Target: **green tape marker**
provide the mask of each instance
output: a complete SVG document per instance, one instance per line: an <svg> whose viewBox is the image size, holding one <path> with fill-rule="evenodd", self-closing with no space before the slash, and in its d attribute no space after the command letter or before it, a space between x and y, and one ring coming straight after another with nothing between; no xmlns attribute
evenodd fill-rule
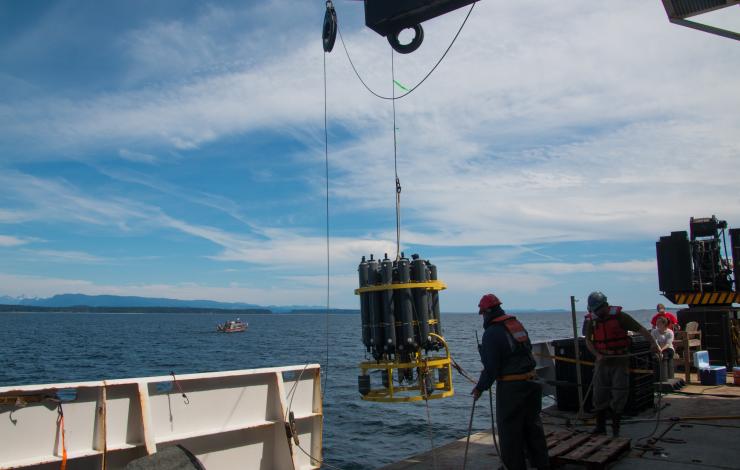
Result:
<svg viewBox="0 0 740 470"><path fill-rule="evenodd" d="M408 89L396 80L393 80L395 85L396 85L401 89L405 91L409 91Z"/></svg>

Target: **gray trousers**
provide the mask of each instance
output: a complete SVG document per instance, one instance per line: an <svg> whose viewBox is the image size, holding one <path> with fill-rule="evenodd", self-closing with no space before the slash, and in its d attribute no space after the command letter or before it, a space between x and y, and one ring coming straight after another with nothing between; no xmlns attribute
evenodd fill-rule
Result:
<svg viewBox="0 0 740 470"><path fill-rule="evenodd" d="M615 413L621 414L626 406L628 400L630 383L628 367L630 361L624 360L604 359L596 364L592 383L593 387L592 402L594 409L598 411L605 410L609 408Z"/></svg>
<svg viewBox="0 0 740 470"><path fill-rule="evenodd" d="M525 454L529 456L530 463L537 469L549 469L548 450L540 414L542 406L542 386L532 381L513 381L511 382L497 382L496 395L496 417L502 461L508 470L526 470Z"/></svg>

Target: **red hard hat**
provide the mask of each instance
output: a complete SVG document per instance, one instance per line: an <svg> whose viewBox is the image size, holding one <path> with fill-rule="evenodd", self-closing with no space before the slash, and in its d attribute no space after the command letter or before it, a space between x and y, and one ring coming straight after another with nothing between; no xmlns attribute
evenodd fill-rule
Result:
<svg viewBox="0 0 740 470"><path fill-rule="evenodd" d="M483 296L480 301L478 305L479 309L479 313L482 313L487 310L503 304L498 297L490 293Z"/></svg>

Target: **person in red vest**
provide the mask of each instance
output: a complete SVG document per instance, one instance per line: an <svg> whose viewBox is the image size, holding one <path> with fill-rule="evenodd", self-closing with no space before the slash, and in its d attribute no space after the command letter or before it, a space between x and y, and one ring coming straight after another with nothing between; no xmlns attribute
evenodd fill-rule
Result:
<svg viewBox="0 0 740 470"><path fill-rule="evenodd" d="M595 356L595 364L592 382L592 401L596 414L596 425L593 434L606 434L606 416L611 412L613 434L616 438L619 434L621 415L627 402L629 393L629 356L631 341L628 331L641 334L651 346L651 350L658 354L660 349L650 332L618 306L610 306L605 295L599 291L590 293L588 300L588 312L584 335L587 348Z"/></svg>
<svg viewBox="0 0 740 470"><path fill-rule="evenodd" d="M507 470L523 470L527 468L525 454L529 456L530 464L537 469L549 469L547 444L540 415L542 407L542 386L533 379L537 377L534 371L536 365L532 352L532 347L527 331L515 317L505 313L501 306L502 302L494 294L485 294L479 302L479 314L483 316L483 322L485 330L479 350L484 367L477 384L471 392L475 400L496 381L496 422L500 444L501 460Z"/></svg>
<svg viewBox="0 0 740 470"><path fill-rule="evenodd" d="M668 320L668 328L674 331L680 330L680 326L678 324L678 319L673 313L666 311L664 304L658 303L656 309L657 313L652 317L651 322L652 327L655 328L657 327L657 319L663 317Z"/></svg>

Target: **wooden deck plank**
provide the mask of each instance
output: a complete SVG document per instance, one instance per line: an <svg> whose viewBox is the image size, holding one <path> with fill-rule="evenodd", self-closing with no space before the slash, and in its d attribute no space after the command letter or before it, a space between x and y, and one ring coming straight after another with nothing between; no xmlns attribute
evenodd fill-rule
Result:
<svg viewBox="0 0 740 470"><path fill-rule="evenodd" d="M557 457L570 451L589 439L590 439L591 435L586 433L576 433L568 439L566 439L556 446L548 451L550 458Z"/></svg>
<svg viewBox="0 0 740 470"><path fill-rule="evenodd" d="M559 431L554 431L547 434L546 439L548 449L549 449L558 445L564 440L572 436L576 432L571 430L561 430Z"/></svg>
<svg viewBox="0 0 740 470"><path fill-rule="evenodd" d="M626 438L614 438L595 453L592 455L583 459L584 462L595 464L603 464L618 457L622 452L629 449L630 447L631 440Z"/></svg>
<svg viewBox="0 0 740 470"><path fill-rule="evenodd" d="M589 440L576 449L566 454L561 456L561 458L575 461L579 461L599 451L603 445L611 440L611 438L606 436L592 436Z"/></svg>

